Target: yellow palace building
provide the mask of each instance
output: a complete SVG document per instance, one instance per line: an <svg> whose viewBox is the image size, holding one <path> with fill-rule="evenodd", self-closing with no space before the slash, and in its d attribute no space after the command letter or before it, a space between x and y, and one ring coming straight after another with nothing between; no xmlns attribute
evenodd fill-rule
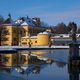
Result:
<svg viewBox="0 0 80 80"><path fill-rule="evenodd" d="M20 45L23 46L30 46L28 45L35 46L45 46L49 45L50 39L51 41L50 34L46 32L44 32L42 33L37 34L37 36L31 36L21 37L21 41Z"/></svg>
<svg viewBox="0 0 80 80"><path fill-rule="evenodd" d="M33 36L38 34L39 33L44 31L46 29L44 28L35 26L30 18L26 17L28 18L24 17L12 23L8 24L2 24L0 27L0 45L3 46L13 46L22 44L23 40L25 42L26 40L25 38L25 41L22 39L27 36L29 36L27 37ZM36 45L37 42L35 38L31 38L32 40L32 44L35 45ZM27 41L27 43L30 41L28 37Z"/></svg>

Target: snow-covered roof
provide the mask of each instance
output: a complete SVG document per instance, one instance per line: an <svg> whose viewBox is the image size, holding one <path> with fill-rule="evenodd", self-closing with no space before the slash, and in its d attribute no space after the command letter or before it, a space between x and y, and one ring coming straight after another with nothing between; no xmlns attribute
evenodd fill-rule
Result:
<svg viewBox="0 0 80 80"><path fill-rule="evenodd" d="M32 19L27 17L23 17L24 19L23 23L20 25L26 25L29 26L27 25L34 26Z"/></svg>
<svg viewBox="0 0 80 80"><path fill-rule="evenodd" d="M33 20L31 18L27 17L23 17L21 18L17 20L16 20L14 24L17 25L21 25L32 26L36 26L33 24Z"/></svg>
<svg viewBox="0 0 80 80"><path fill-rule="evenodd" d="M31 38L28 36L24 36L26 37L20 37L23 38Z"/></svg>
<svg viewBox="0 0 80 80"><path fill-rule="evenodd" d="M28 23L26 21L21 24L22 25L28 25Z"/></svg>
<svg viewBox="0 0 80 80"><path fill-rule="evenodd" d="M27 36L23 37L20 38L37 38L37 36L32 36L28 37L30 36Z"/></svg>
<svg viewBox="0 0 80 80"><path fill-rule="evenodd" d="M40 32L42 33L38 33L41 34L51 34L48 32Z"/></svg>
<svg viewBox="0 0 80 80"><path fill-rule="evenodd" d="M29 38L37 38L37 36L32 36Z"/></svg>

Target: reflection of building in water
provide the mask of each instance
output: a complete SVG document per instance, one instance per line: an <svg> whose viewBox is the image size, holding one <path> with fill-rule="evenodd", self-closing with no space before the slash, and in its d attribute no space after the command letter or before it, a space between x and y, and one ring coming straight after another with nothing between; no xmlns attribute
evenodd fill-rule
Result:
<svg viewBox="0 0 80 80"><path fill-rule="evenodd" d="M21 74L19 75L24 74L28 74L29 75L31 73L35 74L39 74L41 69L42 69L42 65L44 64L37 64L33 65L27 65L23 66L25 65L19 66L13 69L17 72ZM44 67L43 66L43 68L44 68Z"/></svg>
<svg viewBox="0 0 80 80"><path fill-rule="evenodd" d="M24 75L22 77L26 74L29 75L30 73L35 74L39 74L41 70L47 66L48 65L50 64L33 64L35 65L30 65L22 66L24 65L20 66L19 66L13 69L18 73L19 73L19 75L20 77L23 73Z"/></svg>
<svg viewBox="0 0 80 80"><path fill-rule="evenodd" d="M47 54L51 53L51 50L37 50L35 51L23 51L19 53L24 54L33 54L38 55Z"/></svg>
<svg viewBox="0 0 80 80"><path fill-rule="evenodd" d="M16 75L18 73L21 78L21 75L24 75L22 77L26 74L31 74L29 73L35 74L39 74L41 69L42 69L48 65L50 63L46 64L48 63L45 63L45 61L41 60L38 59L36 55L32 55L31 53L31 57L29 54L25 54L25 52L23 53L19 53L15 54L17 53L9 54L0 54L0 58L1 60L0 61L3 65L0 64L1 67L2 65L2 69L3 69L7 72L12 73L13 71L17 71L15 72L17 73L12 75L18 76Z"/></svg>
<svg viewBox="0 0 80 80"><path fill-rule="evenodd" d="M43 50L39 50L37 51L33 51L32 54L37 54L38 55L51 53L51 50L46 50L48 51Z"/></svg>
<svg viewBox="0 0 80 80"><path fill-rule="evenodd" d="M51 51L45 51L47 52L43 51L31 51L33 52L29 51L25 52L26 51L21 51L23 52L19 52L20 54L24 56L27 55L28 57L28 64L36 63L40 62L45 63L52 63L53 61L53 60L47 57L42 56L41 54L46 54L50 52Z"/></svg>
<svg viewBox="0 0 80 80"><path fill-rule="evenodd" d="M14 53L12 54L8 53L10 54L0 54L0 64L1 62L0 67L2 65L6 67L7 66L8 67L9 66L13 66L21 64L28 64L32 61L29 60L29 55L27 54L20 54L16 53L18 54ZM33 61L34 61L34 60L33 59Z"/></svg>
<svg viewBox="0 0 80 80"><path fill-rule="evenodd" d="M13 66L17 64L18 62L18 55L14 53L15 54L0 54L1 58L1 60L0 60L2 64L2 65L7 66Z"/></svg>
<svg viewBox="0 0 80 80"><path fill-rule="evenodd" d="M50 60L47 58L33 54L30 52L29 51L26 55L25 52L21 52L20 54L21 56L20 61L21 59L20 63L23 64L30 64L43 63L47 63L49 60L49 62L53 60Z"/></svg>
<svg viewBox="0 0 80 80"><path fill-rule="evenodd" d="M14 53L10 54L9 52L9 54L3 53L5 54L0 54L0 67L2 65L6 67L6 66L9 67L7 66L12 66L24 64L30 64L43 63L48 63L46 62L50 63L51 60L48 60L48 58L46 58L39 56L36 55L31 53L32 52L27 53L23 52L18 52L20 53Z"/></svg>
<svg viewBox="0 0 80 80"><path fill-rule="evenodd" d="M16 59L17 63L17 64L21 64L14 67L14 65L12 68L8 68L10 69L10 74L17 77L25 78L25 75L27 79L27 74L29 76L31 74L40 74L41 70L42 70L49 65L49 66L52 64L49 63L47 64L42 61L40 61L38 60L37 62L34 60L31 61L32 65L31 63L30 65L29 56L26 52L20 52L22 53L12 54L1 54L0 57L4 57L2 56L8 57L8 59L12 61L15 60L11 58L16 58L17 60ZM62 66L62 63L58 62L57 63L57 64L61 64ZM7 63L9 62L10 64L9 60ZM30 53L32 56L31 52ZM55 60L54 62L56 63ZM5 71L7 72L6 69ZM42 62L43 62L43 63L42 64ZM8 65L9 64L7 64L7 65ZM15 73L16 73L16 74L15 75ZM16 80L17 80L17 79L16 78Z"/></svg>
<svg viewBox="0 0 80 80"><path fill-rule="evenodd" d="M51 64L41 63L39 62L35 64L22 65L18 66L13 68L13 71L17 71L15 72L17 73L12 75L18 76L15 74L17 74L22 77L26 76L24 75L29 75L30 73L35 74L40 74L40 71L46 67L47 66ZM60 61L59 64L61 63L62 64Z"/></svg>
<svg viewBox="0 0 80 80"><path fill-rule="evenodd" d="M36 55L27 54L21 53L23 54L18 54L20 55L19 60L19 64L32 64L36 63L40 61L37 57Z"/></svg>
<svg viewBox="0 0 80 80"><path fill-rule="evenodd" d="M28 64L28 54L18 54L20 55L19 58L19 64Z"/></svg>

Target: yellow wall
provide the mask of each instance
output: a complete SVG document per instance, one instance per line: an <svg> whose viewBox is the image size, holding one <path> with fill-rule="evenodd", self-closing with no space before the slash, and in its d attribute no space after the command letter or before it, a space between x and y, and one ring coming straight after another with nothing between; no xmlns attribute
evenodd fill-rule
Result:
<svg viewBox="0 0 80 80"><path fill-rule="evenodd" d="M23 46L28 46L29 39L27 38L21 38L21 40L20 45Z"/></svg>
<svg viewBox="0 0 80 80"><path fill-rule="evenodd" d="M12 29L12 45L19 45L19 28L15 26L13 26Z"/></svg>
<svg viewBox="0 0 80 80"><path fill-rule="evenodd" d="M18 45L19 41L19 39L18 34L19 36L18 31L18 27L14 26L13 26L10 24L4 24L3 26L2 24L1 33L1 45L11 45L9 46L14 45Z"/></svg>
<svg viewBox="0 0 80 80"><path fill-rule="evenodd" d="M37 37L37 43L39 44L36 44L42 46L49 45L50 39L48 34L38 34Z"/></svg>
<svg viewBox="0 0 80 80"><path fill-rule="evenodd" d="M27 36L29 36L30 35L32 31L32 27L30 26L20 26L20 29L22 30L20 30L22 34L21 35L22 37Z"/></svg>
<svg viewBox="0 0 80 80"><path fill-rule="evenodd" d="M21 38L21 46L29 46L29 41L32 46L36 46L37 44L37 38L31 38L23 37L25 38Z"/></svg>
<svg viewBox="0 0 80 80"><path fill-rule="evenodd" d="M1 37L1 45L11 45L12 43L12 29L11 25L4 25L2 26Z"/></svg>
<svg viewBox="0 0 80 80"><path fill-rule="evenodd" d="M31 45L36 46L37 44L37 38L31 38Z"/></svg>
<svg viewBox="0 0 80 80"><path fill-rule="evenodd" d="M38 46L36 45L41 46L48 46L50 41L50 38L48 34L38 34L35 38L34 36L29 38L28 36L26 37L22 37L21 40L21 46L29 46L29 41L32 46Z"/></svg>
<svg viewBox="0 0 80 80"><path fill-rule="evenodd" d="M36 35L41 32L45 31L45 28L35 27L30 26L26 26L22 25L21 27L20 25L20 30L22 34L21 35L22 37L27 36L32 36Z"/></svg>

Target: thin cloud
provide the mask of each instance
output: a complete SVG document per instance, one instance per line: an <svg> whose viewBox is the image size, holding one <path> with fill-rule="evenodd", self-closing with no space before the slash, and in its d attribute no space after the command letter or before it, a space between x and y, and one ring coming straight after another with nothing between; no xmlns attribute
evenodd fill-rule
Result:
<svg viewBox="0 0 80 80"><path fill-rule="evenodd" d="M39 6L41 5L37 6L33 6L25 8L23 8L17 11L18 14L22 14L25 15L26 14L33 15L37 16L35 15L40 14L43 12L48 8L44 6Z"/></svg>
<svg viewBox="0 0 80 80"><path fill-rule="evenodd" d="M80 10L71 10L73 11L68 11L56 12L45 13L41 15L38 16L43 17L47 17L50 18L48 17L53 18L60 18L64 19L74 17L80 17Z"/></svg>
<svg viewBox="0 0 80 80"><path fill-rule="evenodd" d="M76 22L79 26L80 24L80 20L79 22L80 18L80 9L75 9L77 10L72 10L59 12L51 12L40 14L39 17L44 21L50 24L51 25L56 25L61 22L65 22L63 23L67 24L72 21L72 22Z"/></svg>
<svg viewBox="0 0 80 80"><path fill-rule="evenodd" d="M68 11L64 11L58 12L59 11L55 12L53 11L55 10L49 11L51 12L47 11L48 6L47 8L44 4L44 6L40 5L42 6L38 5L40 6L33 6L25 8L23 8L17 11L18 14L27 15L32 15L33 17L33 15L41 17L46 17L50 18L48 17L53 18L60 18L65 19L71 17L80 17L80 8L74 9L73 11L73 9Z"/></svg>

